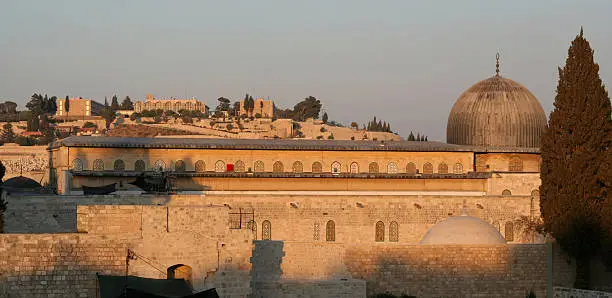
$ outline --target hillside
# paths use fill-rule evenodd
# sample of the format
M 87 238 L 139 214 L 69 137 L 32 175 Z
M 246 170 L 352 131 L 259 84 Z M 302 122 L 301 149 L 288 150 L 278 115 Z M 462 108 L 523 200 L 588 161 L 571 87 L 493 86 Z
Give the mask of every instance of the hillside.
M 182 135 L 196 135 L 199 133 L 177 129 L 164 127 L 160 127 L 148 125 L 123 124 L 107 132 L 107 136 L 134 137 L 152 137 L 159 136 Z

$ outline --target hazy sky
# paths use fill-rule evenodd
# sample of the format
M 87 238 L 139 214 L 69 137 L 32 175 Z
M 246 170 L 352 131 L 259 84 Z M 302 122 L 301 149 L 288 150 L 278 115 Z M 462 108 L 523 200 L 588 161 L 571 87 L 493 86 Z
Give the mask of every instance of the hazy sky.
M 501 51 L 501 73 L 523 84 L 534 93 L 548 114 L 552 108 L 557 79 L 557 66 L 563 66 L 569 44 L 583 24 L 586 37 L 594 48 L 602 79 L 608 84 L 612 79 L 612 0 L 593 1 L 407 1 L 331 1 L 261 1 L 56 1 L 0 0 L 0 100 L 15 100 L 22 108 L 33 92 L 39 92 L 62 97 L 66 95 L 88 97 L 101 101 L 116 93 L 122 100 L 126 95 L 141 101 L 148 92 L 160 97 L 196 96 L 212 108 L 220 95 L 237 101 L 247 94 L 274 99 L 278 107 L 291 107 L 298 101 L 311 95 L 321 100 L 331 119 L 347 124 L 353 121 L 363 124 L 374 115 L 387 121 L 404 137 L 412 130 L 426 133 L 430 140 L 445 140 L 447 116 L 456 98 L 471 85 L 494 74 L 496 52 Z

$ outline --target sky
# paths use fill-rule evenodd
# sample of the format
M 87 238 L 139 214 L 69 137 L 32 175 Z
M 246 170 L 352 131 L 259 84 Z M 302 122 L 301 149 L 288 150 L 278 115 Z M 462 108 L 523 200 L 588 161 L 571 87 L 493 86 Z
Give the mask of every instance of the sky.
M 495 74 L 495 52 L 501 55 L 501 74 L 526 86 L 541 102 L 547 114 L 552 110 L 558 76 L 557 67 L 564 65 L 569 45 L 583 25 L 585 37 L 591 42 L 602 80 L 608 85 L 612 77 L 612 1 L 519 0 L 507 1 L 428 1 L 390 0 L 370 1 L 350 0 L 273 1 L 269 0 L 247 1 L 167 1 L 145 0 L 66 1 L 0 0 L 0 101 L 11 100 L 23 107 L 33 93 L 90 98 L 102 102 L 116 94 L 121 99 L 128 95 L 134 100 L 143 100 L 149 92 L 157 97 L 195 97 L 214 109 L 220 96 L 241 100 L 245 93 L 274 100 L 277 107 L 287 108 L 310 95 L 320 99 L 330 119 L 347 125 L 354 121 L 363 125 L 374 116 L 390 123 L 393 130 L 405 138 L 411 131 L 425 133 L 432 140 L 445 141 L 448 114 L 459 95 L 473 84 Z

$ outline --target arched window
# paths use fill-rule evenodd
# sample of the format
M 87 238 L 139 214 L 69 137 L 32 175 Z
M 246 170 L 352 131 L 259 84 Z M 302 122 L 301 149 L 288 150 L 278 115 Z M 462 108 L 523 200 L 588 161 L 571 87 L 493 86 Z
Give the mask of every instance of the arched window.
M 512 241 L 514 241 L 514 226 L 512 222 L 506 222 L 505 227 L 505 240 L 509 242 Z
M 119 159 L 117 160 L 115 160 L 113 166 L 114 171 L 124 171 L 125 169 L 125 164 L 123 160 Z
M 433 174 L 433 167 L 431 163 L 428 162 L 423 165 L 423 174 Z
M 259 161 L 255 161 L 254 166 L 254 172 L 265 172 L 264 165 L 263 161 L 257 160 Z
M 104 161 L 100 159 L 95 159 L 93 165 L 93 170 L 96 171 L 104 171 Z
M 395 174 L 398 173 L 398 168 L 396 163 L 394 162 L 390 162 L 387 167 L 387 173 L 391 174 Z
M 506 189 L 504 191 L 503 189 L 502 196 L 510 196 L 512 195 L 510 190 Z
M 376 162 L 372 162 L 370 163 L 369 164 L 368 169 L 369 173 L 378 173 L 379 171 L 379 167 L 377 163 Z
M 295 173 L 302 173 L 303 171 L 303 165 L 300 161 L 296 161 L 293 163 L 292 170 Z
M 278 161 L 276 161 L 273 165 L 273 172 L 277 173 L 281 173 L 284 172 L 284 166 L 282 162 Z
M 163 171 L 166 167 L 165 162 L 162 160 L 157 160 L 154 164 L 153 168 L 154 168 L 155 171 Z
M 186 165 L 184 161 L 180 160 L 179 160 L 175 162 L 175 171 L 178 172 L 185 172 L 186 170 Z
M 320 239 L 320 223 L 317 221 L 315 221 L 313 229 L 313 240 L 315 241 L 319 241 Z
M 417 171 L 416 164 L 412 162 L 409 162 L 406 167 L 406 170 L 407 174 L 414 175 L 416 174 L 416 169 Z
M 207 171 L 206 170 L 205 162 L 201 160 L 198 160 L 195 165 L 195 171 L 199 173 Z
M 262 240 L 271 240 L 271 222 L 267 220 L 264 220 L 262 224 Z
M 352 162 L 350 166 L 350 173 L 356 174 L 359 173 L 359 166 L 357 162 Z
M 389 241 L 392 242 L 398 242 L 399 240 L 399 227 L 397 222 L 396 221 L 392 221 L 389 226 Z
M 187 284 L 192 285 L 192 268 L 186 265 L 181 264 L 177 264 L 177 265 L 172 266 L 167 269 L 167 279 L 184 279 Z
M 336 161 L 332 163 L 331 168 L 331 172 L 334 173 L 340 173 L 341 171 L 341 164 L 338 162 Z
M 448 174 L 448 167 L 446 163 L 443 162 L 438 165 L 438 173 L 441 174 Z
M 321 173 L 322 171 L 322 164 L 319 162 L 314 162 L 312 165 L 312 173 Z
M 333 220 L 329 220 L 326 225 L 326 241 L 331 241 L 329 242 L 335 241 L 335 223 Z
M 253 240 L 257 240 L 257 225 L 255 221 L 254 220 L 250 220 L 247 224 L 247 229 L 251 230 L 253 235 Z
M 487 170 L 487 166 L 486 164 L 487 160 L 485 156 L 480 154 L 476 156 L 475 166 L 475 170 L 478 172 L 486 172 Z
M 385 235 L 384 237 L 385 229 L 384 224 L 382 221 L 378 221 L 376 224 L 375 229 L 375 241 L 378 242 L 384 242 L 384 241 Z
M 215 172 L 224 172 L 226 171 L 225 162 L 218 160 L 215 164 Z
M 137 160 L 134 165 L 134 171 L 142 172 L 146 171 L 146 165 L 144 161 L 142 160 Z
M 511 172 L 522 172 L 523 170 L 523 163 L 520 157 L 518 156 L 512 156 L 509 161 L 509 163 L 508 170 Z
M 462 174 L 463 172 L 463 165 L 460 163 L 456 163 L 454 166 L 454 174 Z
M 83 168 L 83 163 L 79 158 L 75 158 L 74 160 L 73 158 L 72 164 L 71 166 L 72 170 L 77 171 L 82 171 L 84 167 Z
M 243 161 L 239 160 L 235 162 L 234 171 L 237 172 L 245 172 L 245 163 Z

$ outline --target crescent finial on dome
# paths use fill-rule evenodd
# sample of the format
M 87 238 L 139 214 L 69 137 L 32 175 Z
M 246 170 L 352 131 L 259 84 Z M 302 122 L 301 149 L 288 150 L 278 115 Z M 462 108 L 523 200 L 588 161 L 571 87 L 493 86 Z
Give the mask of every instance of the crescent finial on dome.
M 499 67 L 500 65 L 499 63 L 500 55 L 498 51 L 496 54 L 496 76 L 499 76 Z

